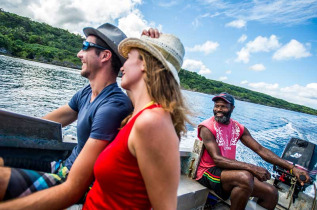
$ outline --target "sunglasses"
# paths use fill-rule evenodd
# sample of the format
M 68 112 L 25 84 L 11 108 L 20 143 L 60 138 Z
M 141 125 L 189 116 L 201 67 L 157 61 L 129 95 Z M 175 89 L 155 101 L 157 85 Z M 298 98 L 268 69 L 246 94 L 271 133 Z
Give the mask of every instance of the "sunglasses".
M 83 41 L 82 51 L 83 49 L 85 51 L 89 49 L 89 47 L 93 47 L 104 50 L 108 50 L 108 49 L 93 43 L 87 41 Z

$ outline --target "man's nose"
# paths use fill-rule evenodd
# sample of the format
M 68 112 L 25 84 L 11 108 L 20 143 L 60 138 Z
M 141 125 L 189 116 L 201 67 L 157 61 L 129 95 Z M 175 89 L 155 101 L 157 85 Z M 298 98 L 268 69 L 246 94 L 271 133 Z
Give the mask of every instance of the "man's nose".
M 81 50 L 77 53 L 77 57 L 80 58 L 82 57 L 82 50 Z
M 216 111 L 222 111 L 222 107 L 216 107 Z

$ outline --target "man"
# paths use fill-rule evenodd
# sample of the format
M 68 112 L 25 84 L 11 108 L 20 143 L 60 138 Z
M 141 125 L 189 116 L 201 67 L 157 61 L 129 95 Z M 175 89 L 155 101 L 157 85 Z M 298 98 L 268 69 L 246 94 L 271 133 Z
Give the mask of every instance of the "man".
M 108 23 L 105 23 L 96 29 L 89 27 L 83 29 L 86 39 L 83 43 L 82 49 L 78 52 L 77 56 L 82 62 L 82 66 L 81 75 L 89 80 L 89 84 L 77 92 L 72 98 L 68 104 L 57 109 L 42 118 L 58 122 L 65 126 L 77 120 L 77 132 L 78 144 L 73 150 L 71 155 L 61 164 L 56 166 L 56 174 L 52 174 L 12 168 L 0 167 L 0 200 L 6 200 L 27 195 L 32 193 L 61 183 L 65 181 L 69 171 L 85 144 L 89 144 L 91 153 L 99 153 L 113 140 L 117 133 L 121 122 L 126 116 L 132 112 L 133 108 L 130 99 L 121 91 L 116 82 L 116 78 L 121 67 L 126 60 L 118 54 L 118 44 L 127 37 L 120 29 Z M 153 37 L 159 37 L 158 30 L 151 29 L 147 31 L 144 29 L 143 34 Z M 93 169 L 89 167 L 88 171 Z
M 214 191 L 221 197 L 226 200 L 230 195 L 231 205 L 231 209 L 244 209 L 250 196 L 258 197 L 258 204 L 267 209 L 274 209 L 278 201 L 278 193 L 275 187 L 264 182 L 269 180 L 271 176 L 267 170 L 261 167 L 251 164 L 238 161 L 235 160 L 236 148 L 236 144 L 240 138 L 243 144 L 251 149 L 267 162 L 277 165 L 288 170 L 295 175 L 298 179 L 300 175 L 305 175 L 306 179 L 305 182 L 309 182 L 310 178 L 306 172 L 295 167 L 286 161 L 280 158 L 271 151 L 261 146 L 251 135 L 247 128 L 230 118 L 231 114 L 234 109 L 234 97 L 227 93 L 221 93 L 212 99 L 215 103 L 213 108 L 214 116 L 202 122 L 198 127 L 198 138 L 203 141 L 205 149 L 198 167 L 196 180 L 203 185 Z M 305 183 L 300 181 L 302 185 Z

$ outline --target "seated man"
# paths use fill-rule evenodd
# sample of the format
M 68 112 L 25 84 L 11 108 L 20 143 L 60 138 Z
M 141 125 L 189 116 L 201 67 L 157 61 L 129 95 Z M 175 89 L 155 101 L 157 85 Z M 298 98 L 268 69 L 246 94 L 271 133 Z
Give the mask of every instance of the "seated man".
M 277 165 L 288 170 L 295 175 L 298 179 L 300 175 L 305 175 L 307 183 L 310 179 L 309 175 L 304 171 L 295 167 L 286 161 L 280 158 L 271 151 L 260 145 L 251 135 L 247 128 L 230 118 L 232 112 L 234 108 L 234 97 L 227 93 L 221 93 L 212 99 L 215 103 L 213 108 L 214 116 L 202 122 L 198 127 L 198 138 L 203 141 L 205 148 L 197 170 L 197 175 L 196 180 L 203 185 L 210 189 L 215 191 L 219 196 L 225 200 L 230 196 L 231 204 L 231 209 L 244 209 L 250 196 L 258 198 L 258 204 L 267 209 L 274 209 L 278 201 L 278 193 L 275 187 L 265 182 L 271 178 L 270 173 L 264 168 L 251 164 L 235 160 L 236 150 L 236 144 L 240 138 L 243 144 L 251 149 L 267 162 Z M 301 180 L 302 185 L 304 184 Z
M 71 155 L 60 164 L 55 165 L 52 169 L 53 173 L 38 172 L 30 170 L 20 169 L 5 167 L 0 167 L 0 201 L 25 196 L 34 192 L 60 184 L 66 180 L 69 171 L 85 144 L 90 144 L 92 151 L 100 153 L 115 137 L 119 130 L 121 121 L 133 111 L 133 107 L 130 100 L 119 87 L 116 81 L 119 71 L 125 60 L 118 52 L 118 45 L 127 36 L 118 28 L 108 23 L 105 23 L 96 29 L 89 27 L 83 29 L 86 39 L 83 43 L 82 49 L 78 52 L 77 56 L 82 62 L 82 66 L 81 75 L 89 80 L 89 84 L 77 92 L 72 98 L 69 103 L 47 114 L 42 118 L 61 123 L 63 127 L 77 120 L 77 135 L 78 143 L 73 150 Z M 160 33 L 155 29 L 143 30 L 143 34 L 153 37 L 158 37 Z M 0 159 L 0 166 L 6 165 L 5 160 Z

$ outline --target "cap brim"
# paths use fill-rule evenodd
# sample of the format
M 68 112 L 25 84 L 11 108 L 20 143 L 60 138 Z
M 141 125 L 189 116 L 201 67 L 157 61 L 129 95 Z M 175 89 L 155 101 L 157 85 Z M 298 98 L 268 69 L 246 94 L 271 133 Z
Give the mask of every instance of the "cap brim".
M 141 39 L 135 38 L 126 38 L 120 43 L 118 49 L 120 54 L 125 58 L 129 57 L 128 56 L 128 54 L 132 48 L 138 48 L 144 50 L 148 52 L 161 62 L 165 68 L 171 72 L 174 78 L 179 85 L 180 83 L 180 82 L 178 74 L 176 68 L 169 62 L 168 62 L 160 52 L 160 51 L 153 46 L 149 44 Z
M 116 44 L 106 36 L 102 33 L 96 29 L 91 27 L 87 27 L 83 29 L 83 31 L 86 37 L 90 35 L 98 36 L 99 37 L 104 41 L 106 42 L 106 43 L 111 49 L 118 57 L 120 59 L 121 65 L 122 66 L 126 59 L 120 55 L 119 51 L 118 53 L 118 48 Z
M 225 101 L 230 104 L 232 104 L 232 103 L 228 101 L 228 100 L 220 96 L 214 96 L 216 97 L 212 98 L 212 101 L 214 101 L 218 99 L 221 99 Z

